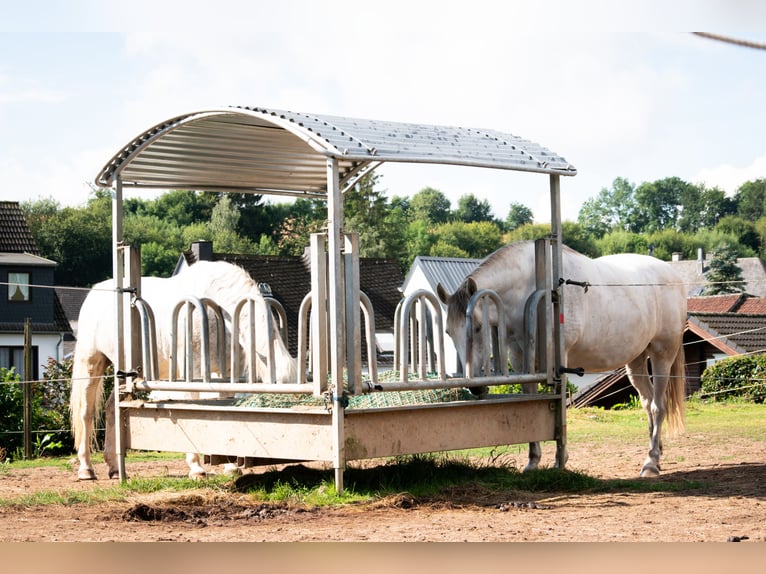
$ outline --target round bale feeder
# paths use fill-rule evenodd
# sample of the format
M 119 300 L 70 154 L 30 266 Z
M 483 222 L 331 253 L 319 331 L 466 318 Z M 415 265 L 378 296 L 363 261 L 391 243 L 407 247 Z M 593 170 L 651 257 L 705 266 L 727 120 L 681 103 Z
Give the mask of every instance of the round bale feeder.
M 180 115 L 147 129 L 118 152 L 97 175 L 96 185 L 113 188 L 113 233 L 117 353 L 114 433 L 121 480 L 125 478 L 125 452 L 129 449 L 206 453 L 215 461 L 235 457 L 249 465 L 304 461 L 332 463 L 338 492 L 343 489 L 343 471 L 348 461 L 400 455 L 556 440 L 558 465 L 564 466 L 566 438 L 566 376 L 561 364 L 562 332 L 559 318 L 563 295 L 559 282 L 561 263 L 560 176 L 574 176 L 576 171 L 567 161 L 541 146 L 512 135 L 491 130 L 366 120 L 248 107 L 227 107 Z M 368 299 L 359 289 L 358 237 L 344 232 L 343 193 L 384 162 L 445 164 L 541 173 L 550 177 L 551 237 L 537 243 L 538 290 L 529 303 L 530 327 L 526 373 L 508 373 L 502 328 L 479 335 L 493 338 L 495 353 L 484 365 L 466 365 L 461 374 L 447 375 L 444 368 L 443 309 L 434 294 L 419 291 L 401 302 L 397 315 L 395 371 L 378 374 L 373 346 L 362 364 L 361 333 L 364 325 L 367 342 L 374 340 L 374 322 Z M 153 376 L 152 312 L 140 300 L 140 254 L 123 243 L 123 189 L 181 189 L 324 199 L 327 206 L 327 233 L 312 235 L 312 286 L 301 309 L 297 377 L 294 383 L 278 384 L 239 376 L 234 364 L 228 373 L 211 374 L 203 369 L 202 379 L 175 373 L 166 381 Z M 539 383 L 546 391 L 536 394 L 484 394 L 477 398 L 469 389 L 519 383 Z M 137 399 L 136 390 L 186 394 L 177 399 Z M 499 299 L 491 293 L 479 293 L 485 310 Z M 208 364 L 203 358 L 188 356 L 186 360 Z M 214 393 L 220 398 L 188 399 Z

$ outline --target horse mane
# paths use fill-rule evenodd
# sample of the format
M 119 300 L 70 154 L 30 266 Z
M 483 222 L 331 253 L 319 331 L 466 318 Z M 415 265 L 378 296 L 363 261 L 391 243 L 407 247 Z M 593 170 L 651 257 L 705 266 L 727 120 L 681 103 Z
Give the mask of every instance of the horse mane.
M 471 297 L 475 291 L 475 285 L 473 289 L 469 288 L 469 283 L 472 279 L 470 275 L 461 284 L 452 295 L 450 298 L 449 312 L 464 315 L 467 309 Z

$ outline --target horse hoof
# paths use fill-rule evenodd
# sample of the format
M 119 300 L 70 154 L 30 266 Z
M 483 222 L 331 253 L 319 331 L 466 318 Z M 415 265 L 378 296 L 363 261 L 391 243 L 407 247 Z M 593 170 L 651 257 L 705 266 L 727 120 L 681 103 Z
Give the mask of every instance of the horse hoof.
M 93 469 L 82 469 L 78 471 L 78 480 L 96 480 L 97 478 L 95 473 Z
M 523 468 L 522 472 L 529 472 L 537 469 L 539 464 L 538 462 L 530 462 Z
M 190 471 L 188 475 L 190 479 L 197 481 L 203 480 L 207 477 L 207 473 L 204 471 Z
M 656 477 L 660 475 L 660 470 L 658 466 L 654 464 L 646 463 L 642 469 L 640 476 L 642 478 L 649 478 Z
M 227 476 L 241 476 L 243 473 L 241 469 L 235 464 L 228 463 L 224 465 L 223 473 Z
M 119 471 L 117 470 L 110 470 L 109 473 L 109 478 L 111 479 L 115 479 L 119 478 Z

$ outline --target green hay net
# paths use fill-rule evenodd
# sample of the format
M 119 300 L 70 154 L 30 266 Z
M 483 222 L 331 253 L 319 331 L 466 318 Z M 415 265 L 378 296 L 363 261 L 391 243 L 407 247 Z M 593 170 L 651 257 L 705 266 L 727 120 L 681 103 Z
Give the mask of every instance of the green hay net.
M 349 395 L 347 409 L 362 409 L 384 407 L 409 406 L 465 400 L 475 400 L 476 398 L 467 388 L 453 388 L 449 389 L 431 389 L 400 391 L 374 391 L 360 395 Z M 315 407 L 326 407 L 328 403 L 326 397 L 317 397 L 309 394 L 303 395 L 297 395 L 274 393 L 258 393 L 236 400 L 236 406 L 270 408 Z M 383 383 L 387 382 L 398 381 L 399 371 L 388 371 L 380 375 L 379 382 Z M 435 378 L 434 375 L 427 378 Z M 414 375 L 409 378 L 414 379 Z

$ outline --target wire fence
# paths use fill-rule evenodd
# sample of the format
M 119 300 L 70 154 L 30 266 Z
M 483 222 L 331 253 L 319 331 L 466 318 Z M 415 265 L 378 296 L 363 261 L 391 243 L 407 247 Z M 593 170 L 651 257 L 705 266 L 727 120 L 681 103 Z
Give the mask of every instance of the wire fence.
M 32 385 L 35 390 L 42 390 L 42 398 L 38 397 L 39 409 L 48 414 L 57 413 L 67 424 L 58 426 L 44 425 L 31 431 L 35 438 L 39 450 L 41 437 L 50 436 L 61 437 L 62 440 L 53 441 L 57 444 L 66 440 L 68 445 L 72 445 L 68 415 L 69 392 L 73 379 L 70 371 L 60 376 L 49 376 L 33 380 L 0 380 L 0 406 L 6 410 L 0 416 L 0 455 L 9 453 L 8 445 L 14 448 L 18 441 L 14 439 L 25 432 L 21 427 L 12 428 L 13 413 L 9 414 L 3 399 L 7 399 L 8 392 L 4 392 L 4 388 L 22 389 L 26 385 Z M 730 384 L 737 381 L 744 383 L 734 388 L 710 391 L 701 390 L 696 394 L 702 398 L 714 397 L 734 394 L 766 385 L 766 378 L 752 378 L 747 381 L 741 381 L 737 378 L 722 381 Z M 712 343 L 717 340 L 758 333 L 766 331 L 766 316 L 763 326 L 712 337 L 701 338 L 701 341 Z M 49 285 L 28 285 L 37 289 L 63 289 L 77 291 L 94 291 L 98 289 L 83 287 L 53 287 Z M 630 389 L 630 383 L 611 389 L 609 393 L 599 396 L 603 399 L 619 395 Z M 766 354 L 766 349 L 756 349 L 739 356 Z M 687 362 L 685 367 L 707 365 L 708 360 L 693 362 Z M 617 285 L 606 283 L 589 284 L 590 287 L 612 287 Z M 634 283 L 630 286 L 640 287 L 657 286 L 657 284 Z M 99 377 L 104 381 L 113 379 L 111 373 Z M 587 373 L 587 374 L 606 376 L 611 372 Z M 698 286 L 711 285 L 706 281 L 700 281 Z M 740 282 L 717 282 L 714 284 L 736 283 Z M 8 282 L 0 282 L 0 285 L 12 285 Z M 114 292 L 113 289 L 99 289 L 103 291 Z M 670 283 L 659 286 L 678 286 Z M 0 376 L 6 370 L 0 367 Z M 102 434 L 104 430 L 102 425 L 98 430 Z M 684 283 L 686 287 L 690 287 L 690 283 Z M 61 449 L 67 449 L 62 443 Z M 686 345 L 699 343 L 695 341 Z M 42 417 L 43 421 L 50 420 Z M 751 281 L 747 284 L 759 282 Z M 60 363 L 57 368 L 62 368 Z

